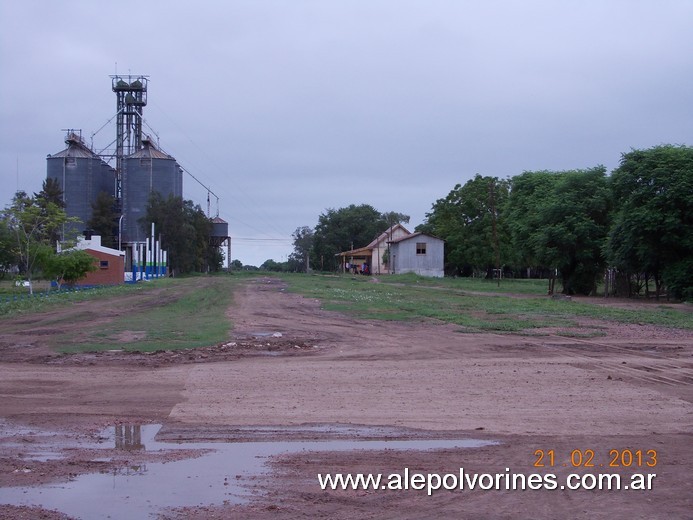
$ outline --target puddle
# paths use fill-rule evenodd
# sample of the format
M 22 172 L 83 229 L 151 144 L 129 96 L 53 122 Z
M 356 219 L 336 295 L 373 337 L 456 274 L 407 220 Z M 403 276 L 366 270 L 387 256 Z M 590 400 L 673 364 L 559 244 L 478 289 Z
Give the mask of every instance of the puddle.
M 119 518 L 139 519 L 156 518 L 163 508 L 220 505 L 225 503 L 242 504 L 250 499 L 251 491 L 243 485 L 244 478 L 268 474 L 266 463 L 269 457 L 280 454 L 308 451 L 391 450 L 425 450 L 456 447 L 471 448 L 495 444 L 491 441 L 469 439 L 459 440 L 377 440 L 363 441 L 353 440 L 250 442 L 225 443 L 219 442 L 161 442 L 154 439 L 161 425 L 120 425 L 104 433 L 106 444 L 119 450 L 155 452 L 162 450 L 205 450 L 200 457 L 168 462 L 156 462 L 122 467 L 112 472 L 80 475 L 68 482 L 32 487 L 14 487 L 0 488 L 0 503 L 19 505 L 39 505 L 45 508 L 58 510 L 74 517 L 86 519 Z

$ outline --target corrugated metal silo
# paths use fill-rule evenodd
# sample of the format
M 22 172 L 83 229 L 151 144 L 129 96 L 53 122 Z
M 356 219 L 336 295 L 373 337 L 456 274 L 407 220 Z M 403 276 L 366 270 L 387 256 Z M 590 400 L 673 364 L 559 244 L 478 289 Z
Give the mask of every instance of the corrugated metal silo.
M 80 233 L 84 230 L 92 215 L 92 205 L 101 190 L 113 194 L 113 169 L 84 144 L 80 136 L 71 132 L 66 139 L 67 149 L 47 157 L 47 178 L 55 179 L 63 191 L 66 212 L 69 217 L 77 217 L 82 222 L 66 227 L 66 234 L 75 232 Z
M 165 200 L 170 195 L 182 197 L 182 171 L 174 158 L 158 150 L 150 140 L 142 139 L 143 148 L 123 159 L 122 184 L 123 221 L 122 234 L 122 242 L 142 242 L 147 238 L 148 232 L 144 230 L 139 220 L 145 216 L 150 194 L 157 191 Z
M 212 227 L 209 240 L 211 246 L 219 247 L 229 238 L 228 231 L 228 223 L 224 220 L 218 217 L 215 217 L 210 220 Z

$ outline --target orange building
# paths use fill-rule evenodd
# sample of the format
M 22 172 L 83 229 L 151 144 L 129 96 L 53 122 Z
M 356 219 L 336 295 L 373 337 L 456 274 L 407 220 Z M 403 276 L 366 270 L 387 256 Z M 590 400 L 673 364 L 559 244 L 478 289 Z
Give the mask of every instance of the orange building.
M 125 252 L 110 248 L 101 245 L 101 237 L 97 235 L 93 235 L 89 240 L 81 238 L 76 245 L 76 249 L 84 250 L 89 254 L 95 258 L 96 271 L 89 272 L 86 276 L 78 281 L 77 285 L 83 286 L 100 285 L 116 285 L 124 283 L 124 268 Z

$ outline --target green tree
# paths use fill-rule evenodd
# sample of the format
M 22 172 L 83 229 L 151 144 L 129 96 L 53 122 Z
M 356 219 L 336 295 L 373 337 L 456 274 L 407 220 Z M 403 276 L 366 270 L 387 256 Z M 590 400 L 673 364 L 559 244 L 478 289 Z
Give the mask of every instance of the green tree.
M 171 195 L 165 199 L 157 192 L 153 192 L 149 200 L 146 214 L 141 223 L 145 232 L 149 232 L 151 223 L 155 224 L 156 233 L 162 237 L 162 246 L 168 253 L 168 261 L 171 272 L 179 273 L 200 272 L 208 270 L 211 253 L 209 242 L 212 224 L 199 206 L 190 201 Z
M 611 199 L 604 166 L 599 166 L 591 169 L 556 172 L 526 172 L 512 179 L 512 188 L 507 205 L 507 220 L 513 239 L 513 245 L 526 266 L 541 266 L 559 269 L 563 286 L 563 292 L 567 294 L 589 294 L 595 290 L 597 277 L 604 268 L 605 260 L 602 251 L 606 238 Z
M 4 277 L 4 274 L 19 263 L 18 259 L 14 251 L 14 238 L 7 221 L 3 218 L 0 218 L 0 277 Z
M 399 212 L 390 211 L 382 213 L 381 220 L 387 223 L 388 228 L 401 223 L 409 223 L 410 219 L 410 216 Z
M 59 290 L 64 282 L 71 285 L 81 279 L 89 272 L 98 270 L 95 264 L 95 258 L 82 250 L 70 250 L 59 253 L 50 255 L 42 262 L 43 274 L 46 278 L 55 281 Z
M 314 231 L 309 226 L 303 226 L 296 229 L 292 235 L 293 239 L 294 251 L 290 256 L 289 263 L 292 264 L 292 270 L 309 272 L 310 266 L 310 256 L 314 239 Z
M 210 272 L 219 272 L 223 269 L 224 257 L 220 247 L 208 245 L 207 252 L 207 257 L 208 267 Z
M 509 233 L 502 210 L 507 201 L 509 192 L 509 182 L 495 177 L 477 175 L 463 185 L 457 184 L 445 198 L 437 200 L 433 205 L 431 212 L 426 214 L 426 222 L 415 229 L 440 237 L 446 241 L 446 270 L 459 274 L 468 275 L 477 270 L 483 270 L 490 276 L 494 267 L 500 267 L 511 260 L 511 247 L 509 241 Z
M 34 198 L 40 206 L 45 207 L 48 203 L 52 203 L 61 208 L 65 209 L 65 204 L 63 195 L 63 191 L 58 180 L 53 178 L 48 178 L 42 182 L 42 190 L 38 193 L 34 193 Z
M 286 271 L 288 266 L 284 263 L 277 262 L 271 259 L 268 259 L 260 265 L 260 270 L 275 272 L 279 272 Z
M 117 202 L 115 198 L 107 192 L 101 191 L 98 195 L 96 200 L 92 205 L 92 216 L 87 225 L 97 235 L 101 236 L 101 244 L 106 247 L 114 248 L 118 248 L 118 222 L 119 216 L 117 210 Z
M 39 193 L 35 193 L 33 198 L 37 206 L 41 208 L 42 214 L 47 217 L 50 211 L 47 205 L 51 204 L 61 209 L 65 209 L 65 205 L 63 192 L 57 179 L 49 178 L 42 182 L 42 189 Z M 55 248 L 59 240 L 67 238 L 62 236 L 64 228 L 64 226 L 52 229 L 46 238 Z M 73 237 L 66 237 L 71 240 L 75 239 L 74 235 Z
M 408 222 L 409 216 L 400 213 L 390 212 L 382 214 L 370 205 L 364 204 L 358 206 L 353 204 L 347 207 L 338 209 L 329 209 L 324 213 L 320 215 L 318 223 L 315 228 L 313 242 L 313 249 L 314 253 L 313 264 L 323 270 L 336 270 L 340 264 L 335 257 L 339 252 L 365 246 L 390 226 L 400 222 Z
M 64 224 L 80 221 L 75 218 L 68 218 L 64 210 L 53 202 L 37 201 L 35 197 L 30 197 L 24 192 L 20 191 L 16 193 L 11 205 L 4 210 L 3 217 L 5 224 L 13 236 L 13 252 L 18 260 L 20 271 L 29 281 L 29 290 L 33 295 L 33 290 L 31 282 L 35 275 L 41 270 L 42 266 L 55 252 L 54 246 L 51 242 L 54 235 Z
M 667 287 L 669 293 L 675 297 L 693 299 L 693 210 L 693 148 L 686 146 L 661 145 L 645 150 L 634 150 L 623 155 L 619 167 L 613 172 L 610 183 L 616 205 L 616 210 L 606 249 L 606 253 L 611 264 L 629 275 L 644 274 L 646 279 L 652 278 L 655 283 L 655 291 L 658 298 L 663 285 Z

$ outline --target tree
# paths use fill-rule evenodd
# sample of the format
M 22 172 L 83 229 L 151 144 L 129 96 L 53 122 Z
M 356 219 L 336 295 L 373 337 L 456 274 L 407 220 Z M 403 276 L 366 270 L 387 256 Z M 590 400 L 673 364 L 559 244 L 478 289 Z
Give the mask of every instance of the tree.
M 508 225 L 512 234 L 514 248 L 519 254 L 525 265 L 558 268 L 561 276 L 564 294 L 589 294 L 595 290 L 597 277 L 605 266 L 605 260 L 602 251 L 606 238 L 611 200 L 604 166 L 599 166 L 591 169 L 556 172 L 543 171 L 522 173 L 511 180 L 512 187 L 507 206 Z
M 655 283 L 655 293 L 658 298 L 663 285 L 667 286 L 668 291 L 673 297 L 693 299 L 693 203 L 693 148 L 685 146 L 661 145 L 647 150 L 634 150 L 623 155 L 619 166 L 612 174 L 610 185 L 616 205 L 614 221 L 605 250 L 611 265 L 630 275 L 644 274 L 646 281 L 651 277 Z
M 65 204 L 63 195 L 64 193 L 58 180 L 54 178 L 48 178 L 42 182 L 42 189 L 38 194 L 34 192 L 34 197 L 41 206 L 45 206 L 47 203 L 51 202 L 61 208 L 65 209 Z
M 97 270 L 95 263 L 95 258 L 90 255 L 85 251 L 81 250 L 70 250 L 59 253 L 50 255 L 42 262 L 43 271 L 43 275 L 47 278 L 55 281 L 60 290 L 62 283 L 73 284 L 85 276 L 88 272 Z
M 234 270 L 239 270 L 243 268 L 243 264 L 239 259 L 235 259 L 231 262 L 230 267 Z
M 293 239 L 294 251 L 291 256 L 290 261 L 295 266 L 295 270 L 299 270 L 309 272 L 310 266 L 310 253 L 313 245 L 314 235 L 313 229 L 307 226 L 303 226 L 296 229 L 292 235 Z
M 207 250 L 207 262 L 208 268 L 210 272 L 219 272 L 223 269 L 224 257 L 220 247 L 208 245 Z
M 270 258 L 261 264 L 260 269 L 262 270 L 274 272 L 279 272 L 286 271 L 286 267 L 284 263 L 280 263 L 275 261 Z
M 149 226 L 154 222 L 156 233 L 162 235 L 162 248 L 168 252 L 168 263 L 172 272 L 186 273 L 197 271 L 205 271 L 209 266 L 210 260 L 217 261 L 211 258 L 209 239 L 212 225 L 199 205 L 195 205 L 192 201 L 171 195 L 166 200 L 157 192 L 153 192 L 148 203 L 146 215 L 141 222 L 144 232 L 149 232 Z
M 63 192 L 57 179 L 49 178 L 42 182 L 42 189 L 39 193 L 35 193 L 33 198 L 37 206 L 40 207 L 43 215 L 47 217 L 49 210 L 47 205 L 52 204 L 58 208 L 65 209 L 65 205 Z M 63 229 L 57 227 L 52 230 L 47 238 L 50 244 L 54 246 L 63 238 L 62 233 L 64 226 Z M 68 237 L 69 239 L 74 240 L 75 237 Z
M 118 248 L 118 222 L 119 216 L 117 210 L 117 202 L 115 198 L 107 192 L 101 191 L 98 195 L 96 200 L 92 205 L 92 216 L 86 225 L 97 235 L 101 236 L 101 244 L 106 247 L 114 248 Z
M 334 270 L 338 268 L 339 264 L 335 257 L 339 252 L 365 246 L 389 227 L 399 222 L 408 222 L 409 216 L 399 213 L 391 212 L 382 214 L 370 205 L 364 204 L 357 206 L 353 204 L 345 208 L 336 209 L 329 209 L 320 216 L 314 232 L 313 245 L 314 256 L 313 263 L 323 270 Z
M 16 193 L 11 205 L 4 210 L 3 219 L 14 238 L 13 243 L 13 251 L 18 261 L 20 272 L 29 280 L 29 291 L 33 294 L 31 281 L 35 274 L 41 269 L 42 265 L 56 251 L 51 241 L 56 232 L 65 224 L 80 221 L 76 218 L 68 218 L 64 210 L 53 202 L 43 200 L 39 203 L 38 199 L 28 196 L 25 192 L 21 191 Z
M 472 271 L 483 270 L 490 276 L 494 267 L 499 267 L 509 261 L 511 256 L 511 247 L 509 243 L 509 234 L 502 211 L 507 201 L 509 190 L 509 182 L 495 177 L 477 175 L 463 185 L 457 184 L 446 197 L 435 202 L 423 225 L 417 227 L 416 231 L 426 232 L 446 240 L 446 270 L 459 274 L 469 275 Z
M 384 212 L 381 216 L 381 220 L 388 224 L 388 228 L 401 223 L 409 223 L 410 219 L 410 216 L 399 212 L 390 211 L 388 212 Z
M 1 277 L 14 266 L 18 264 L 18 259 L 14 251 L 14 238 L 7 221 L 3 218 L 0 218 L 0 277 Z

